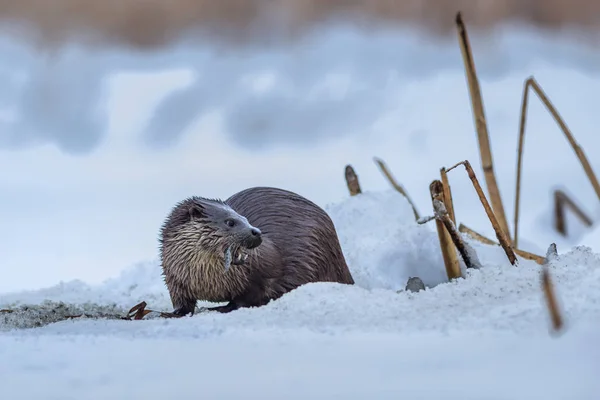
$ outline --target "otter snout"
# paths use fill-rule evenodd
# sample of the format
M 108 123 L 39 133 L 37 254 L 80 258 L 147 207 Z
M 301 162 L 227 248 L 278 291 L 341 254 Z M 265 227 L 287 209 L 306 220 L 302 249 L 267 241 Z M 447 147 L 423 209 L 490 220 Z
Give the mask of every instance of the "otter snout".
M 249 233 L 243 242 L 243 246 L 247 248 L 248 249 L 252 249 L 258 247 L 262 242 L 262 232 L 257 228 L 252 227 L 251 229 L 250 227 Z

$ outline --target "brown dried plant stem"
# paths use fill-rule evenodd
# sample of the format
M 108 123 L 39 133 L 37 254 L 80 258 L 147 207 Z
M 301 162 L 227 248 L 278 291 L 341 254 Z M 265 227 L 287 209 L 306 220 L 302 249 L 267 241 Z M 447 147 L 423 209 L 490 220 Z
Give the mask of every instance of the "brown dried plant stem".
M 347 165 L 345 168 L 345 177 L 347 185 L 349 191 L 351 196 L 354 196 L 358 194 L 362 193 L 362 191 L 358 179 L 358 177 L 351 165 Z
M 499 245 L 499 243 L 492 240 L 484 236 L 461 223 L 458 228 L 458 232 L 464 233 L 477 240 L 485 244 L 492 245 Z M 513 251 L 518 255 L 525 259 L 534 261 L 540 265 L 544 263 L 544 257 L 519 249 L 513 248 Z
M 125 320 L 141 320 L 147 315 L 151 313 L 156 312 L 154 310 L 146 309 L 147 304 L 144 300 L 130 309 L 126 316 L 121 318 Z M 159 312 L 158 315 L 163 318 L 176 318 L 180 316 L 167 312 Z
M 489 219 L 496 234 L 497 239 L 504 250 L 508 258 L 512 265 L 516 265 L 517 261 L 516 257 L 511 244 L 507 237 L 500 227 L 496 218 L 492 210 L 473 170 L 468 160 L 465 160 L 447 169 L 447 173 L 460 165 L 464 165 L 469 177 L 471 180 L 481 202 Z
M 504 208 L 493 168 L 493 159 L 491 151 L 489 136 L 481 92 L 469 40 L 464 22 L 460 11 L 456 16 L 456 25 L 458 32 L 460 46 L 465 68 L 474 118 L 476 127 L 482 166 L 487 187 L 494 213 L 498 217 L 499 226 L 506 235 L 510 238 L 510 234 Z
M 419 214 L 415 205 L 405 189 L 400 185 L 392 175 L 384 161 L 376 157 L 375 156 L 374 160 L 384 175 L 388 180 L 393 187 L 397 191 L 406 198 L 411 206 L 416 220 L 420 218 Z
M 449 181 L 447 176 L 447 172 L 445 168 L 440 169 L 441 180 L 443 184 L 444 192 L 444 200 L 448 214 L 453 223 L 456 224 L 455 211 L 454 213 L 453 201 Z
M 567 208 L 571 209 L 576 216 L 588 227 L 593 226 L 593 221 L 567 194 L 560 190 L 556 190 L 554 193 L 554 203 L 555 229 L 565 237 L 567 234 L 565 216 L 565 209 Z
M 463 240 L 459 234 L 454 223 L 451 220 L 444 204 L 440 201 L 434 200 L 435 217 L 442 221 L 452 240 L 456 248 L 459 251 L 467 269 L 472 268 L 478 269 L 482 267 L 473 249 L 467 250 L 467 244 Z
M 542 268 L 541 277 L 542 283 L 542 287 L 551 319 L 553 331 L 556 332 L 560 331 L 564 325 L 563 319 L 560 311 L 558 305 L 558 303 L 554 289 L 554 287 L 547 264 L 544 264 Z
M 515 247 L 518 246 L 518 233 L 520 206 L 521 178 L 524 140 L 528 102 L 529 97 L 528 95 L 530 87 L 535 92 L 564 134 L 579 160 L 599 199 L 600 199 L 600 184 L 583 150 L 576 141 L 573 135 L 562 118 L 541 87 L 533 77 L 529 77 L 525 82 L 523 92 L 519 130 L 518 151 L 515 202 L 514 229 L 514 238 L 513 242 Z
M 449 230 L 447 230 L 436 209 L 436 201 L 444 203 L 444 190 L 442 182 L 438 180 L 434 180 L 430 185 L 430 192 L 434 210 L 436 217 L 435 221 L 439 239 L 442 254 L 448 278 L 450 280 L 461 277 L 462 276 L 456 251 Z

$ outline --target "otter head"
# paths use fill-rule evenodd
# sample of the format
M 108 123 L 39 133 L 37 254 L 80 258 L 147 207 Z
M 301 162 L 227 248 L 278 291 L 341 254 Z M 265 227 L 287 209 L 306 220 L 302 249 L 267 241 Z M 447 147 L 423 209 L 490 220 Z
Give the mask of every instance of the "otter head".
M 196 245 L 201 247 L 203 252 L 212 252 L 216 256 L 223 259 L 225 272 L 233 265 L 243 265 L 248 257 L 248 251 L 257 247 L 262 243 L 262 233 L 259 229 L 251 225 L 245 217 L 239 214 L 222 201 L 197 197 L 192 197 L 187 203 L 182 211 L 187 211 L 186 216 L 185 228 L 186 232 L 194 231 L 199 235 Z

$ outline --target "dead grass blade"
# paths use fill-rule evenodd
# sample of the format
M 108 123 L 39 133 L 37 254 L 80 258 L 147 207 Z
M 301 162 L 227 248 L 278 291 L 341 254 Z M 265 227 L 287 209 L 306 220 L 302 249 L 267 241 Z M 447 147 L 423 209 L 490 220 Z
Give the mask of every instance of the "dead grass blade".
M 461 223 L 458 228 L 459 232 L 464 233 L 468 235 L 474 239 L 488 245 L 495 245 L 499 246 L 499 243 L 492 240 L 488 238 L 469 228 Z M 541 265 L 544 263 L 544 257 L 519 249 L 513 248 L 513 251 L 519 256 L 525 259 L 534 261 Z
M 462 276 L 456 251 L 449 230 L 447 230 L 442 220 L 440 213 L 436 209 L 440 208 L 436 202 L 443 204 L 444 200 L 444 190 L 442 182 L 438 180 L 434 180 L 430 185 L 430 190 L 434 211 L 436 218 L 436 226 L 442 254 L 448 278 L 450 280 L 461 277 Z
M 131 308 L 125 317 L 122 317 L 122 319 L 129 320 L 141 320 L 147 315 L 151 313 L 157 313 L 160 317 L 165 318 L 176 318 L 180 317 L 172 313 L 164 312 L 157 312 L 153 310 L 146 309 L 147 304 L 144 300 Z
M 517 170 L 515 200 L 514 230 L 513 241 L 515 247 L 518 247 L 518 233 L 520 206 L 521 180 L 523 149 L 526 121 L 528 102 L 529 98 L 528 94 L 530 88 L 535 92 L 564 134 L 579 160 L 599 199 L 600 199 L 600 184 L 582 148 L 576 141 L 573 135 L 562 118 L 541 87 L 533 77 L 529 77 L 525 82 L 523 92 L 519 130 Z
M 469 177 L 471 180 L 480 200 L 491 223 L 500 244 L 504 250 L 511 264 L 517 266 L 517 260 L 511 244 L 507 237 L 500 227 L 496 218 L 489 204 L 474 172 L 468 160 L 465 160 L 447 169 L 447 173 L 460 165 L 464 165 Z
M 349 192 L 350 192 L 350 196 L 354 196 L 362 193 L 362 191 L 359 182 L 358 177 L 351 165 L 347 165 L 345 168 L 345 178 Z
M 130 309 L 127 315 L 127 319 L 141 320 L 146 315 L 152 312 L 152 310 L 148 310 L 146 309 L 147 303 L 143 301 L 141 302 Z
M 563 236 L 567 236 L 565 216 L 565 209 L 568 208 L 578 217 L 578 219 L 588 227 L 593 226 L 593 221 L 567 194 L 560 190 L 555 190 L 554 195 L 554 225 L 556 230 Z
M 388 180 L 393 187 L 397 191 L 407 199 L 412 208 L 415 218 L 415 220 L 419 220 L 420 217 L 416 207 L 412 200 L 405 189 L 400 185 L 392 175 L 384 161 L 376 157 L 375 156 L 374 160 L 384 175 Z
M 465 68 L 474 118 L 477 132 L 482 167 L 487 187 L 494 213 L 497 217 L 499 227 L 510 240 L 510 234 L 504 208 L 493 168 L 493 161 L 488 130 L 479 83 L 466 28 L 459 11 L 456 16 L 456 23 L 459 39 L 460 46 Z

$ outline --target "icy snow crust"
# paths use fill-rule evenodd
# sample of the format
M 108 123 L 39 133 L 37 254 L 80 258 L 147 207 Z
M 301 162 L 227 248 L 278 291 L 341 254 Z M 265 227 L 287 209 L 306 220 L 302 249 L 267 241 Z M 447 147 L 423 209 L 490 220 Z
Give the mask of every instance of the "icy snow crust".
M 240 310 L 228 314 L 206 313 L 180 319 L 153 319 L 138 321 L 95 319 L 68 320 L 32 329 L 13 329 L 21 325 L 6 313 L 0 336 L 0 394 L 6 399 L 111 399 L 187 397 L 218 399 L 247 397 L 299 399 L 314 398 L 391 398 L 408 394 L 410 398 L 503 399 L 530 399 L 540 395 L 547 399 L 599 399 L 600 348 L 597 344 L 600 321 L 600 256 L 584 246 L 563 253 L 549 266 L 567 320 L 568 332 L 557 340 L 548 335 L 549 322 L 540 287 L 540 267 L 532 261 L 520 260 L 519 268 L 510 265 L 501 249 L 470 241 L 485 268 L 468 272 L 466 279 L 447 283 L 434 224 L 417 225 L 407 200 L 393 191 L 354 196 L 327 208 L 337 228 L 344 251 L 357 284 L 353 286 L 325 283 L 308 284 L 261 308 Z M 152 310 L 172 310 L 157 262 L 142 263 L 96 287 L 78 281 L 65 283 L 39 291 L 0 295 L 0 308 L 17 308 L 24 305 L 44 305 L 44 301 L 63 302 L 74 311 L 123 313 L 143 299 Z M 429 289 L 416 293 L 403 291 L 408 277 L 419 276 Z M 36 385 L 29 383 L 35 375 Z

